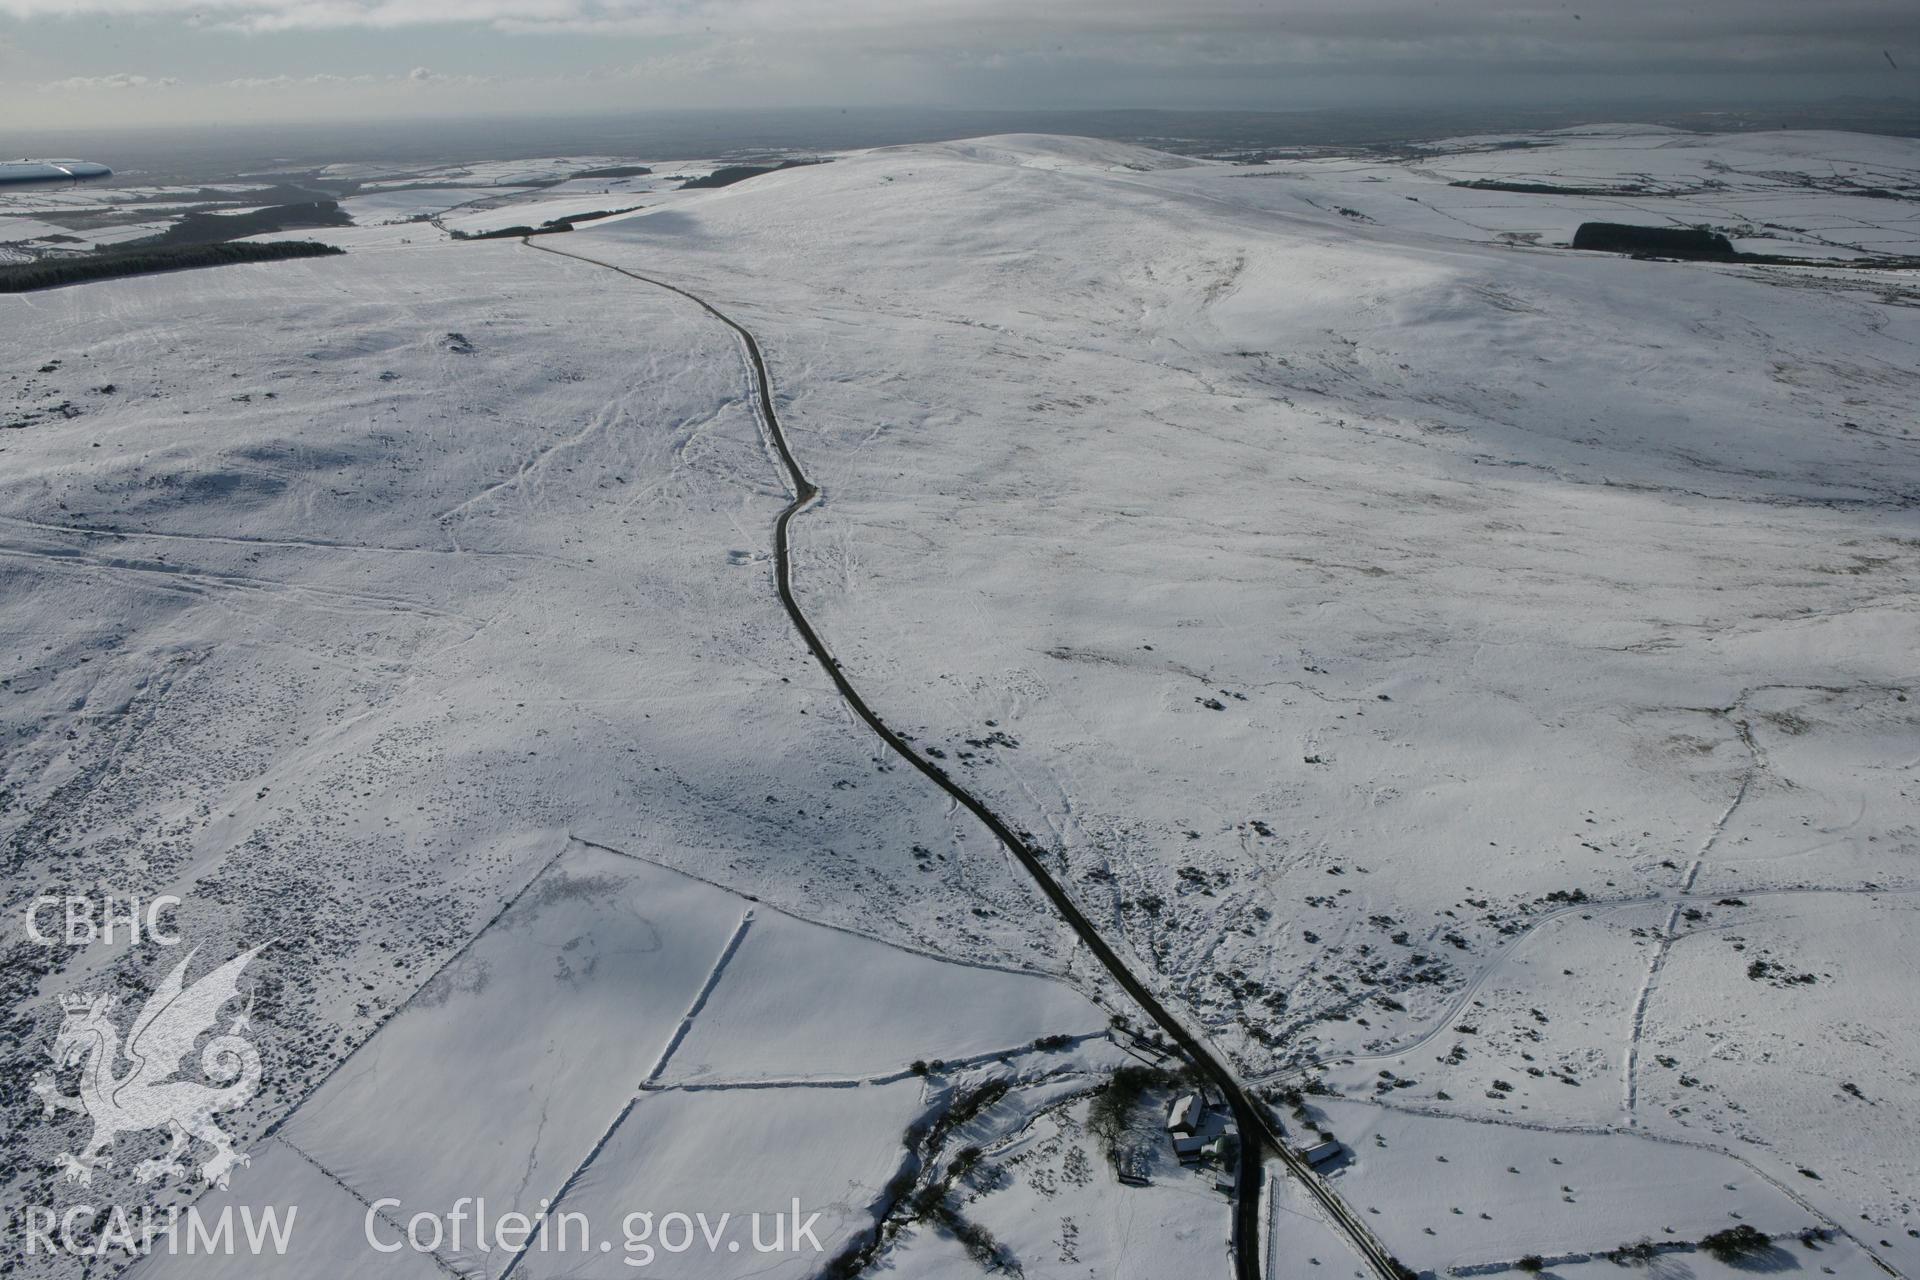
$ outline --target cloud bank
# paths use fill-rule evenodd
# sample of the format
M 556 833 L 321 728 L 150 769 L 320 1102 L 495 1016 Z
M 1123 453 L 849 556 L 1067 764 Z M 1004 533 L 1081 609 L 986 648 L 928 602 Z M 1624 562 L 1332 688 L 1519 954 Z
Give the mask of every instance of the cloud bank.
M 256 31 L 478 25 L 514 33 L 669 35 L 819 34 L 916 45 L 1206 37 L 1284 39 L 1308 42 L 1408 43 L 1443 39 L 1577 48 L 1612 44 L 1739 44 L 1790 41 L 1878 46 L 1909 43 L 1920 33 L 1920 8 L 1905 0 L 1698 0 L 1601 0 L 1585 7 L 1574 0 L 1238 0 L 884 0 L 57 0 L 0 0 L 0 14 L 20 19 L 91 16 L 165 16 Z
M 530 110 L 549 100 L 582 109 L 660 106 L 946 105 L 1248 108 L 1665 97 L 1757 102 L 1780 97 L 1920 93 L 1920 80 L 1893 65 L 1920 67 L 1920 5 L 1910 0 L 1364 0 L 0 0 L 0 18 L 20 37 L 130 23 L 155 36 L 152 62 L 136 71 L 58 63 L 42 70 L 40 88 L 69 98 L 110 87 L 154 89 L 174 79 L 203 94 L 217 91 L 288 103 L 319 88 L 371 74 L 399 110 Z M 217 76 L 166 61 L 166 49 L 228 58 Z M 355 50 L 329 64 L 310 61 L 301 45 Z M 355 104 L 368 114 L 384 107 L 369 96 Z

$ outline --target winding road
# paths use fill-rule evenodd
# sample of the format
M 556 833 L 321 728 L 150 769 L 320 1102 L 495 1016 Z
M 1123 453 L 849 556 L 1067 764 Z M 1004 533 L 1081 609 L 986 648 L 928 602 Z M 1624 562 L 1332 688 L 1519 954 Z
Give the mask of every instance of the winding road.
M 1268 1111 L 1251 1097 L 1222 1061 L 1133 973 L 1051 873 L 1038 853 L 992 810 L 936 764 L 916 752 L 875 713 L 847 677 L 796 599 L 791 583 L 790 526 L 795 516 L 821 495 L 800 465 L 779 422 L 766 363 L 754 334 L 704 298 L 679 286 L 585 255 L 567 252 L 522 238 L 525 247 L 596 266 L 687 299 L 732 331 L 742 343 L 756 392 L 760 419 L 787 475 L 793 499 L 778 515 L 774 529 L 775 583 L 779 599 L 806 646 L 849 708 L 895 753 L 976 818 L 1010 852 L 1072 930 L 1118 984 L 1226 1098 L 1242 1135 L 1238 1193 L 1234 1199 L 1233 1246 L 1236 1280 L 1264 1280 L 1258 1229 L 1265 1153 L 1271 1149 L 1306 1188 L 1382 1280 L 1401 1280 L 1412 1275 L 1283 1141 Z

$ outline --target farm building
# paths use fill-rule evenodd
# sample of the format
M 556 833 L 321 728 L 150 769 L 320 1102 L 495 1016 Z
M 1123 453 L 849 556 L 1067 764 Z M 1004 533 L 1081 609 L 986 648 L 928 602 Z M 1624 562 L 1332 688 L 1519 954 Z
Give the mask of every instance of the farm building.
M 1337 1140 L 1330 1138 L 1316 1137 L 1314 1141 L 1305 1144 L 1300 1148 L 1299 1153 L 1309 1166 L 1318 1166 L 1340 1155 L 1345 1150 Z

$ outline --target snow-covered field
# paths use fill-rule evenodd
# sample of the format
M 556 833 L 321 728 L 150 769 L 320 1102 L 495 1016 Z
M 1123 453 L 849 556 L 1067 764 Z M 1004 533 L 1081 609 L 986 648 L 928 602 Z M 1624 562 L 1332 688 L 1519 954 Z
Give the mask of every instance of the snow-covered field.
M 36 348 L 21 394 L 70 406 L 9 435 L 4 531 L 9 918 L 46 889 L 179 894 L 178 929 L 210 953 L 272 939 L 255 1020 L 271 1071 L 240 1133 L 256 1135 L 317 1085 L 399 1005 L 460 981 L 470 939 L 585 836 L 762 897 L 770 945 L 783 945 L 776 907 L 935 955 L 1066 974 L 1066 946 L 1030 892 L 972 831 L 854 735 L 765 590 L 765 544 L 779 497 L 723 333 L 603 272 L 492 242 L 332 259 L 311 270 L 202 272 L 10 299 L 9 318 Z M 862 1025 L 822 1026 L 815 1001 L 765 1002 L 767 1042 L 846 1039 L 873 1073 L 1100 1029 L 1106 1018 L 1064 987 L 1041 999 L 1016 982 L 995 995 L 990 970 L 929 964 L 954 976 L 885 981 L 858 949 Z M 605 1062 L 601 1044 L 554 1031 L 554 1051 L 606 1080 L 566 1094 L 590 1145 L 634 1095 L 745 909 L 739 902 L 667 917 L 686 941 L 649 963 L 618 1034 L 648 1037 Z M 423 1041 L 433 1063 L 476 1052 L 469 1069 L 517 1097 L 551 1076 L 540 1044 L 518 1039 L 520 1013 L 493 1009 L 454 1048 Z M 84 1129 L 25 1122 L 9 1128 L 18 1203 L 45 1202 L 56 1156 Z M 160 955 L 94 947 L 74 951 L 48 993 L 125 976 L 131 995 Z M 831 1070 L 849 1064 L 813 1048 L 785 1068 L 762 1056 L 710 1062 L 717 1075 Z M 456 1097 L 441 1077 L 377 1085 L 381 1098 Z M 714 1050 L 762 1043 L 722 1000 Z M 430 1162 L 454 1149 L 389 1127 L 378 1132 Z M 555 962 L 508 953 L 500 964 L 534 983 Z M 23 1085 L 46 1053 L 31 1036 L 11 1056 Z M 489 1148 L 510 1138 L 465 1113 L 449 1119 Z M 582 1154 L 562 1147 L 546 1158 L 554 1193 Z M 90 1194 L 141 1194 L 110 1169 Z M 532 1056 L 510 1070 L 486 1047 L 495 1041 Z M 593 933 L 620 963 L 616 915 Z M 390 1026 L 405 1063 L 416 1016 Z M 59 1021 L 50 994 L 21 1012 Z M 471 1170 L 460 1162 L 432 1166 L 457 1183 Z M 12 932 L 16 958 L 45 950 Z M 357 1067 L 387 1060 L 379 1037 Z M 838 952 L 787 939 L 814 959 Z M 22 1089 L 21 1121 L 39 1113 Z
M 1917 858 L 1920 295 L 1908 270 L 1644 262 L 1554 248 L 1584 219 L 1753 225 L 1742 246 L 1805 256 L 1916 253 L 1920 142 L 1841 135 L 1702 137 L 1622 127 L 1239 167 L 1080 139 L 1011 137 L 864 152 L 714 190 L 677 190 L 684 172 L 562 181 L 611 156 L 367 175 L 333 241 L 346 256 L 108 282 L 3 300 L 10 376 L 0 435 L 0 804 L 11 919 L 40 893 L 179 894 L 180 933 L 221 957 L 263 941 L 254 1017 L 267 1083 L 226 1125 L 256 1154 L 225 1197 L 312 1205 L 312 1248 L 256 1275 L 502 1273 L 503 1254 L 355 1255 L 366 1201 L 444 1212 L 461 1195 L 533 1213 L 544 1197 L 610 1224 L 628 1210 L 820 1211 L 825 1256 L 890 1224 L 875 1268 L 934 1277 L 978 1272 L 952 1222 L 985 1230 L 1033 1277 L 1225 1271 L 1228 1206 L 1207 1172 L 1163 1162 L 1145 1188 L 1120 1185 L 1087 1130 L 1086 1099 L 1126 1057 L 1099 1035 L 1112 1013 L 1141 1022 L 994 841 L 853 720 L 794 634 L 771 588 L 771 524 L 789 495 L 757 423 L 736 340 L 687 301 L 581 260 L 444 235 L 642 205 L 538 242 L 694 288 L 757 334 L 794 450 L 825 495 L 793 521 L 795 591 L 877 713 L 1053 853 L 1058 874 L 1137 972 L 1276 1100 L 1286 1126 L 1320 1125 L 1350 1149 L 1328 1180 L 1409 1266 L 1496 1271 L 1537 1253 L 1571 1277 L 1642 1236 L 1676 1247 L 1738 1220 L 1783 1238 L 1797 1267 L 1919 1275 L 1920 1013 L 1908 989 Z M 19 1041 L 7 1063 L 7 1205 L 72 1203 L 53 1163 L 86 1135 L 25 1092 L 68 992 L 118 983 L 133 1000 L 176 959 L 162 948 L 46 950 L 6 934 Z M 1360 1268 L 1302 1195 L 1276 1188 L 1267 1218 L 1276 1276 Z M 827 1259 L 735 1256 L 721 1248 L 672 1275 L 818 1274 Z M 514 1275 L 625 1274 L 619 1257 L 526 1256 Z M 85 1195 L 139 1204 L 132 1137 Z M 912 1189 L 933 1186 L 955 1217 L 911 1216 Z M 1703 1255 L 1673 1250 L 1656 1265 L 1719 1276 Z
M 1847 259 L 1873 255 L 1911 255 L 1920 249 L 1920 176 L 1911 139 L 1807 131 L 1699 136 L 1658 126 L 1602 126 L 1535 135 L 1488 136 L 1421 145 L 1412 157 L 1383 162 L 1349 157 L 1318 157 L 1269 165 L 1259 173 L 1299 186 L 1296 198 L 1362 223 L 1375 222 L 1443 237 L 1564 245 L 1582 220 L 1657 226 L 1710 226 L 1727 234 L 1742 251 Z

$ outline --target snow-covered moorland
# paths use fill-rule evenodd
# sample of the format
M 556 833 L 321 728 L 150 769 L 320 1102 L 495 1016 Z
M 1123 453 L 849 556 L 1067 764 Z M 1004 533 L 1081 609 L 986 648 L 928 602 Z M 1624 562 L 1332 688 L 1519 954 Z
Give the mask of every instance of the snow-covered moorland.
M 312 1204 L 316 1246 L 280 1273 L 502 1274 L 502 1254 L 352 1255 L 364 1202 L 445 1208 L 452 1197 L 628 1209 L 825 1210 L 829 1254 L 888 1226 L 872 1264 L 919 1276 L 977 1272 L 982 1233 L 1031 1276 L 1226 1270 L 1227 1209 L 1210 1173 L 1159 1161 L 1143 1188 L 1116 1182 L 1086 1100 L 1128 1056 L 1097 1035 L 1112 1015 L 1143 1022 L 993 839 L 854 720 L 781 613 L 769 559 L 786 478 L 761 433 L 737 341 L 695 305 L 595 262 L 692 288 L 757 335 L 793 450 L 824 494 L 792 522 L 794 592 L 878 715 L 1035 841 L 1129 967 L 1269 1095 L 1289 1133 L 1329 1132 L 1346 1150 L 1323 1176 L 1409 1266 L 1484 1273 L 1536 1255 L 1572 1269 L 1642 1236 L 1711 1275 L 1685 1244 L 1749 1221 L 1801 1269 L 1920 1274 L 1918 1010 L 1902 986 L 1920 857 L 1915 601 L 1920 302 L 1910 271 L 1638 261 L 1555 248 L 1602 198 L 1610 221 L 1678 222 L 1684 200 L 1764 206 L 1769 252 L 1914 253 L 1920 143 L 1839 135 L 1708 138 L 1617 129 L 1235 167 L 1081 139 L 1011 137 L 864 152 L 710 191 L 626 183 L 637 210 L 538 241 L 450 241 L 428 212 L 470 232 L 604 209 L 603 192 L 556 188 L 470 209 L 487 183 L 366 197 L 338 258 L 118 281 L 7 299 L 8 430 L 0 445 L 0 723 L 10 919 L 41 893 L 179 894 L 181 933 L 222 956 L 264 940 L 254 1014 L 267 1082 L 226 1124 L 256 1156 L 224 1196 Z M 134 1004 L 176 958 L 158 947 L 47 951 L 9 931 L 8 1204 L 70 1204 L 55 1161 L 86 1135 L 27 1091 L 70 991 L 120 988 Z M 1303 1197 L 1277 1188 L 1265 1219 L 1273 1275 L 1360 1268 Z M 136 1184 L 132 1136 L 84 1194 L 127 1203 L 192 1194 Z M 766 1258 L 714 1255 L 686 1275 L 766 1274 Z M 529 1255 L 522 1275 L 601 1274 Z M 1160 1092 L 1133 1119 L 1150 1144 Z

